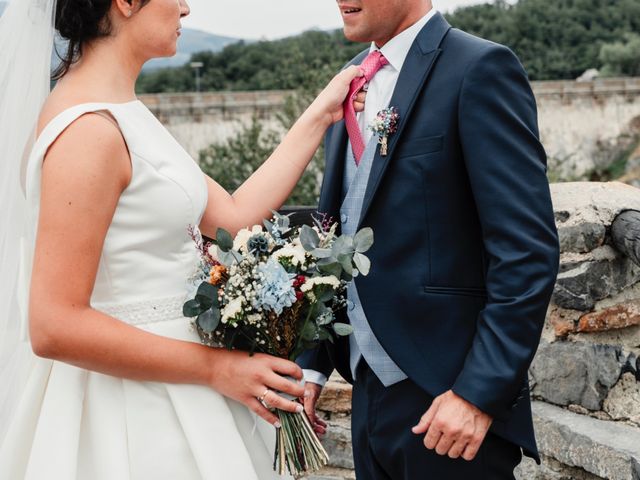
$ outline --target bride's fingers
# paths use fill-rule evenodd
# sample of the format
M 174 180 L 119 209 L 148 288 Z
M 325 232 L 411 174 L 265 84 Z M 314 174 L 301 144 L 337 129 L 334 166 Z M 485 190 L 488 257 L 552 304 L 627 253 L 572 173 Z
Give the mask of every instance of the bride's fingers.
M 270 367 L 276 372 L 283 375 L 288 375 L 300 381 L 303 377 L 303 373 L 301 368 L 297 365 L 291 361 L 275 357 L 272 357 L 271 360 Z
M 358 103 L 364 104 L 366 100 L 367 92 L 363 90 L 356 95 L 356 96 L 354 100 Z
M 275 408 L 277 409 L 294 413 L 303 413 L 303 407 L 300 403 L 288 400 L 282 397 L 272 390 L 268 390 L 263 400 L 270 408 Z
M 360 102 L 354 101 L 354 110 L 357 112 L 363 112 L 365 108 L 365 104 Z
M 284 393 L 292 396 L 298 398 L 304 395 L 304 388 L 302 385 L 292 382 L 281 376 L 275 373 L 271 373 L 268 377 L 265 382 L 270 389 Z
M 246 402 L 247 407 L 251 409 L 255 413 L 269 423 L 273 425 L 277 428 L 280 428 L 281 425 L 278 417 L 273 413 L 266 408 L 264 406 L 257 398 L 251 398 Z

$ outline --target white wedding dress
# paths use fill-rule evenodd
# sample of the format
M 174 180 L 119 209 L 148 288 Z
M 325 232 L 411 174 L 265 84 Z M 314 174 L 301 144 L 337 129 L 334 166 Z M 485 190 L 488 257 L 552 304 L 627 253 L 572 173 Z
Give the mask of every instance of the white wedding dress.
M 133 381 L 89 371 L 60 362 L 35 358 L 26 390 L 0 451 L 0 480 L 180 480 L 203 479 L 229 480 L 280 479 L 272 470 L 275 429 L 240 404 L 202 386 Z M 131 183 L 122 194 L 105 240 L 92 298 L 92 307 L 142 329 L 164 336 L 195 342 L 200 341 L 181 311 L 187 290 L 187 279 L 197 266 L 198 256 L 187 227 L 198 225 L 207 204 L 207 188 L 204 175 L 193 160 L 140 101 L 121 104 L 94 103 L 78 105 L 61 113 L 47 125 L 37 140 L 29 160 L 27 171 L 27 191 L 31 242 L 35 236 L 40 198 L 41 164 L 47 149 L 72 122 L 87 112 L 108 111 L 117 121 L 130 151 L 132 174 Z

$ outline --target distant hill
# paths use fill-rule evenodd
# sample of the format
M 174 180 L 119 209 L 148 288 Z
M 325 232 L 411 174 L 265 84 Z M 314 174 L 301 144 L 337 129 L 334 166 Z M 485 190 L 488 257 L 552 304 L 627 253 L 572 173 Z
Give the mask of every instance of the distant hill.
M 218 52 L 228 45 L 239 42 L 241 39 L 215 35 L 203 31 L 186 28 L 182 30 L 182 34 L 178 41 L 178 52 L 174 57 L 168 58 L 154 59 L 145 64 L 144 70 L 150 70 L 160 68 L 181 66 L 189 62 L 192 54 L 205 51 Z
M 192 54 L 198 52 L 208 51 L 213 52 L 218 52 L 228 45 L 241 41 L 241 39 L 216 35 L 198 30 L 184 28 L 178 43 L 178 51 L 175 57 L 155 59 L 148 62 L 143 69 L 147 71 L 167 67 L 178 67 L 183 65 L 189 61 Z M 65 51 L 64 42 L 57 40 L 56 45 L 58 50 L 62 55 Z M 8 4 L 4 1 L 0 1 L 0 14 L 1 16 Z M 57 56 L 54 53 L 52 62 L 55 67 L 58 63 Z

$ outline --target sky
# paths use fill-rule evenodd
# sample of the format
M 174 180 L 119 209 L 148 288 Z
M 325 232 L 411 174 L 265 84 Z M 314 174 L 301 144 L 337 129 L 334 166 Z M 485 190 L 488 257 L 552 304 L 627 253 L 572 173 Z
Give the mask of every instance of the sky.
M 341 27 L 341 21 L 335 0 L 188 0 L 192 14 L 183 21 L 183 26 L 226 36 L 249 39 L 272 39 L 296 34 L 312 28 L 328 29 Z M 457 7 L 481 3 L 486 3 L 491 0 L 433 0 L 434 6 L 442 12 L 449 12 Z

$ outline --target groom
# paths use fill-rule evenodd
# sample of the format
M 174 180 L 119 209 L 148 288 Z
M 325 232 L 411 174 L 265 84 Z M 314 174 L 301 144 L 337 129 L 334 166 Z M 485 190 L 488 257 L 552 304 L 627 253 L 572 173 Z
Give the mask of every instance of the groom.
M 513 469 L 521 460 L 521 451 L 538 460 L 526 373 L 536 350 L 558 267 L 558 243 L 546 174 L 546 156 L 538 137 L 536 105 L 525 71 L 511 50 L 452 28 L 427 0 L 338 0 L 347 39 L 373 43 L 350 63 L 362 66 L 367 79 L 351 87 L 368 89 L 365 111 L 357 116 L 346 108 L 344 122 L 335 125 L 326 138 L 326 169 L 319 209 L 340 221 L 342 233 L 352 234 L 364 226 L 375 230 L 371 273 L 349 285 L 346 317 L 356 332 L 347 339 L 309 352 L 301 360 L 308 383 L 304 406 L 319 430 L 324 427 L 314 414 L 319 390 L 335 367 L 353 386 L 352 431 L 356 472 L 359 479 L 513 479 Z M 385 128 L 374 134 L 369 127 L 379 111 L 390 118 L 392 106 L 399 115 L 396 128 Z

